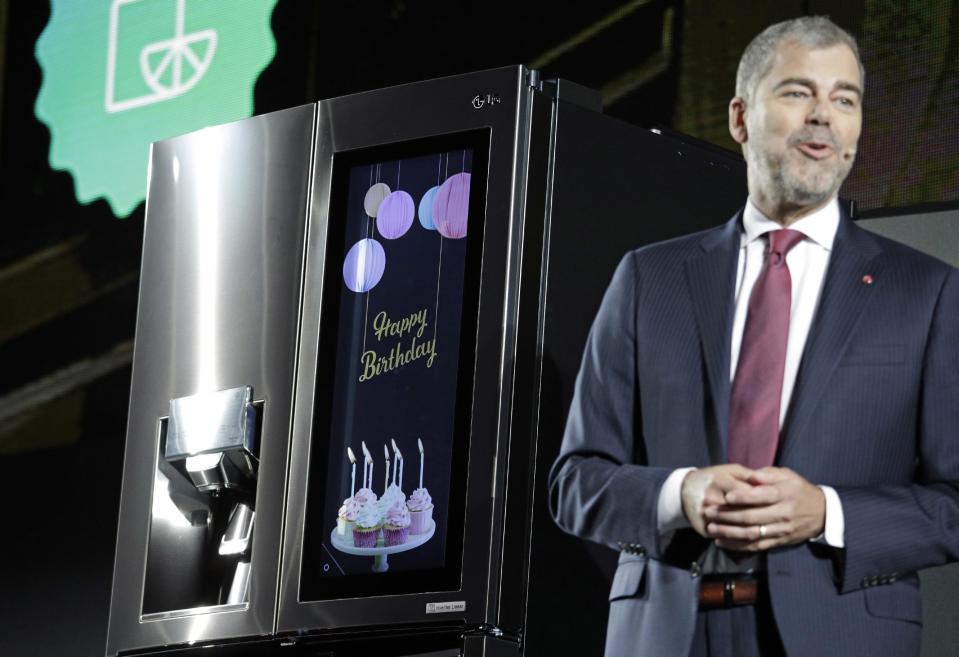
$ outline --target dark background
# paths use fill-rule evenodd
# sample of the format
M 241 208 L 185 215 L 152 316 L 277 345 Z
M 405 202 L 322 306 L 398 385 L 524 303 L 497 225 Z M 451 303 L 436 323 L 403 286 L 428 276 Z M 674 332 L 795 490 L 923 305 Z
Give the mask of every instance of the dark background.
M 475 3 L 458 0 L 396 0 L 341 2 L 279 0 L 272 21 L 278 51 L 254 88 L 256 114 L 334 96 L 437 76 L 518 63 L 601 90 L 606 113 L 643 126 L 663 125 L 733 150 L 726 128 L 726 112 L 739 55 L 750 38 L 771 22 L 806 13 L 827 13 L 859 38 L 866 67 L 865 128 L 858 164 L 843 192 L 868 212 L 895 212 L 918 205 L 955 204 L 959 191 L 959 8 L 957 0 L 724 2 L 704 0 L 594 0 L 588 3 L 500 2 Z M 0 557 L 0 653 L 4 655 L 100 655 L 104 652 L 126 420 L 144 206 L 117 220 L 103 200 L 80 206 L 75 200 L 71 175 L 48 167 L 49 131 L 32 114 L 42 75 L 32 50 L 50 15 L 47 2 L 0 0 L 0 214 L 4 228 L 0 246 L 0 495 L 3 523 Z

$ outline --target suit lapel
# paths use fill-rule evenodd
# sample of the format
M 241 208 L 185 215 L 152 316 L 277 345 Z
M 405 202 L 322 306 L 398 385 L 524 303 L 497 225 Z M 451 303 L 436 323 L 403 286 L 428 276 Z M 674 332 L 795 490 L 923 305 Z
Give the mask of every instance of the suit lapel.
M 734 288 L 740 243 L 741 211 L 721 228 L 707 234 L 700 244 L 701 250 L 687 260 L 686 267 L 691 299 L 695 314 L 709 386 L 715 430 L 707 432 L 709 455 L 712 463 L 722 463 L 726 461 L 730 383 L 730 336 L 734 304 Z
M 876 276 L 882 269 L 881 248 L 868 232 L 856 226 L 843 213 L 837 232 L 818 307 L 808 336 L 789 409 L 780 439 L 778 464 L 787 462 L 826 388 L 829 380 L 849 346 L 853 334 L 868 300 L 873 293 L 873 286 L 863 282 L 864 275 Z

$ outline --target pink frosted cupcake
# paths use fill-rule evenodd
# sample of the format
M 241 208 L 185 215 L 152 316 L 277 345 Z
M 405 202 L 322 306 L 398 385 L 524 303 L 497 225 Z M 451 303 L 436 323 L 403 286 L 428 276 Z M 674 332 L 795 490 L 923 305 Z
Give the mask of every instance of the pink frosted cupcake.
M 384 546 L 390 546 L 401 545 L 407 541 L 409 536 L 411 520 L 410 513 L 406 506 L 401 502 L 397 501 L 387 510 L 383 525 L 384 541 Z
M 382 524 L 381 517 L 375 504 L 368 504 L 361 507 L 358 513 L 353 530 L 353 542 L 356 547 L 369 548 L 376 547 L 377 542 Z
M 371 503 L 375 503 L 377 500 L 376 494 L 369 488 L 364 487 L 356 491 L 353 498 L 361 507 Z
M 398 501 L 405 506 L 406 500 L 406 496 L 397 484 L 391 484 L 383 493 L 379 501 L 384 513 Z
M 431 527 L 433 507 L 432 499 L 426 488 L 418 488 L 411 494 L 407 503 L 407 507 L 410 513 L 410 534 L 414 535 L 427 533 Z
M 347 498 L 343 503 L 338 512 L 336 529 L 337 533 L 343 540 L 353 541 L 353 531 L 358 514 L 362 506 L 353 498 Z

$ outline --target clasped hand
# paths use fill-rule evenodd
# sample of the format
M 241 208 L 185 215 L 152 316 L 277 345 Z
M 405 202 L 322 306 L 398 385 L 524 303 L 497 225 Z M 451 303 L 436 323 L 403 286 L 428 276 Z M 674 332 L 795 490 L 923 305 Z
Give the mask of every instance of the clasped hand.
M 821 489 L 788 468 L 770 467 L 753 470 L 737 464 L 725 464 L 691 471 L 684 478 L 681 491 L 683 510 L 693 529 L 703 536 L 714 540 L 717 546 L 730 550 L 756 552 L 803 542 L 822 534 L 825 520 L 825 497 Z

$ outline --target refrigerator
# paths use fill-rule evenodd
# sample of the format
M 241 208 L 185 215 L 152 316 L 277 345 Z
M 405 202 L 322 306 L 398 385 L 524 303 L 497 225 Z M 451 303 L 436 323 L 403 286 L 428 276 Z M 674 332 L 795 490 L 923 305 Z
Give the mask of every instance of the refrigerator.
M 376 90 L 279 111 L 157 142 L 151 148 L 144 243 L 107 654 L 464 655 L 601 655 L 614 550 L 563 535 L 549 520 L 546 475 L 559 446 L 586 335 L 615 266 L 629 249 L 725 222 L 745 200 L 745 166 L 739 156 L 664 129 L 638 128 L 603 114 L 598 92 L 515 66 Z

